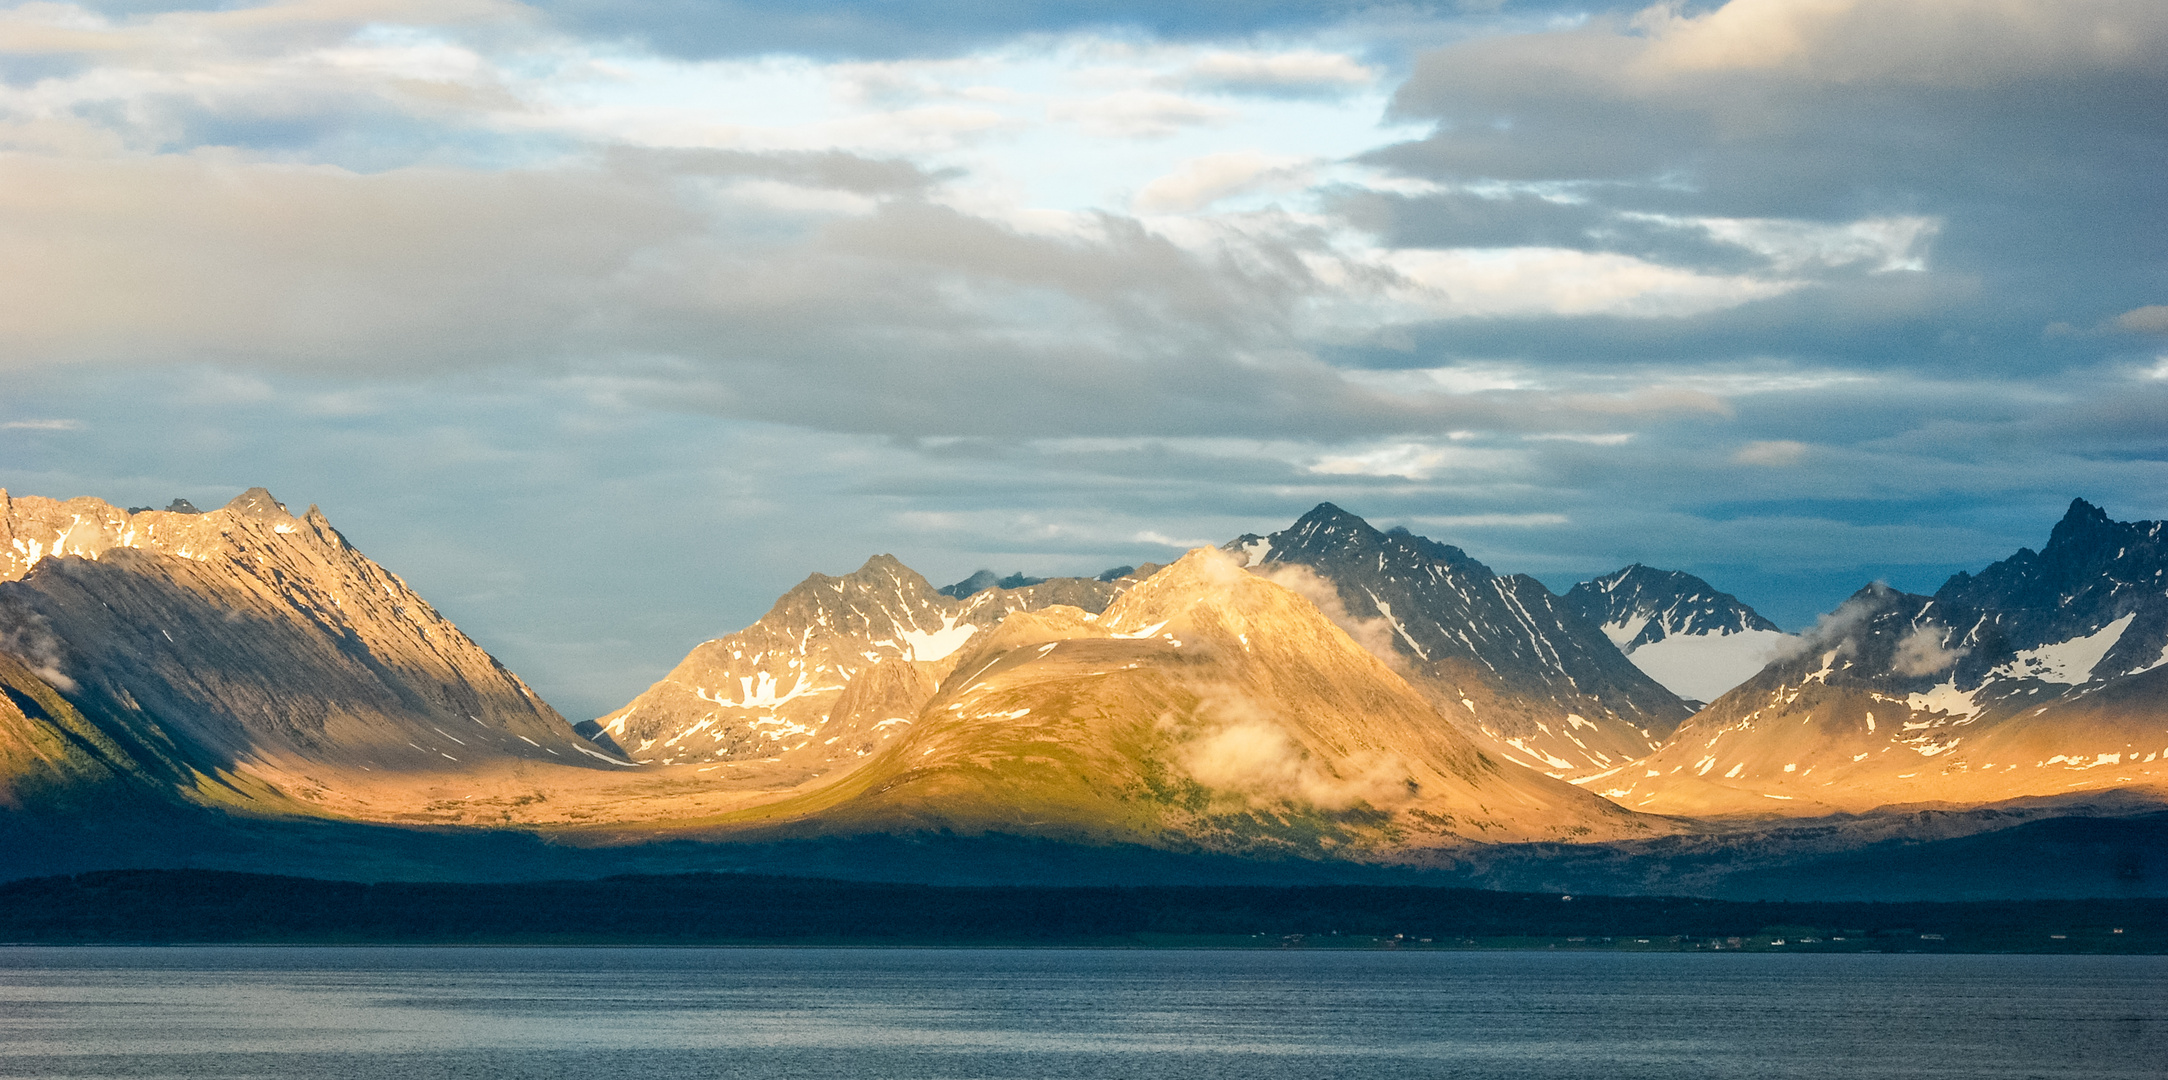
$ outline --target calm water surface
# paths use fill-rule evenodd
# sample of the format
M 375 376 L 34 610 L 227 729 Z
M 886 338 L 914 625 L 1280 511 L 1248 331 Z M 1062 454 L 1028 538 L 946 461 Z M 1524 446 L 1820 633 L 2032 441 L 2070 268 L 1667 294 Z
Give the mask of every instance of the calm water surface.
M 1231 1078 L 1491 1078 L 2168 1077 L 2168 958 L 1324 952 L 266 948 L 0 949 L 0 1077 L 246 1077 L 432 1080 L 439 1078 Z

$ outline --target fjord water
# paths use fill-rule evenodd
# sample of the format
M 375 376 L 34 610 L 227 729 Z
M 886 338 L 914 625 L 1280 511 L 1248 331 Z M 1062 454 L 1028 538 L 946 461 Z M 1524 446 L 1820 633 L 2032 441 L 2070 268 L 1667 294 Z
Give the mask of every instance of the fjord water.
M 2086 1077 L 2161 1077 L 2168 1061 L 2168 957 L 1216 951 L 186 947 L 180 948 L 0 948 L 0 1076 L 395 1080 L 611 1078 L 1313 1078 Z

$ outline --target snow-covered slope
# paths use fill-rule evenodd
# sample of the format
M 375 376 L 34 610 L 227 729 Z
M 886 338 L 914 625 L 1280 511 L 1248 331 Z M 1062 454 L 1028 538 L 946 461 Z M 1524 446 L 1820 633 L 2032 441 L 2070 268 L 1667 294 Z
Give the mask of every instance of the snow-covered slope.
M 1671 636 L 1637 647 L 1627 654 L 1628 659 L 1648 675 L 1689 702 L 1711 702 L 1763 669 L 1773 658 L 1796 642 L 1795 636 L 1772 630 L 1747 630 L 1738 632 Z
M 1246 535 L 1224 546 L 1246 558 L 1252 570 L 1309 593 L 1371 650 L 1390 661 L 1482 747 L 1510 761 L 1566 778 L 1601 772 L 1650 752 L 1690 711 L 1678 697 L 1637 668 L 1591 623 L 1530 576 L 1501 576 L 1460 550 L 1398 529 L 1384 533 L 1330 503 L 1320 505 L 1288 529 L 1268 536 Z
M 2113 522 L 2098 508 L 2077 500 L 2039 553 L 2026 550 L 1975 575 L 1957 574 L 1930 598 L 1876 586 L 1861 590 L 1771 666 L 1704 709 L 1658 753 L 1591 786 L 1629 806 L 1671 812 L 1754 809 L 1799 812 L 1921 801 L 1977 802 L 2082 789 L 2157 784 L 2168 774 L 2168 550 L 2161 522 Z
M 1635 565 L 1572 587 L 1561 599 L 1600 629 L 1641 670 L 1685 700 L 1708 703 L 1755 674 L 1795 639 L 1733 596 L 1719 591 L 1697 576 Z

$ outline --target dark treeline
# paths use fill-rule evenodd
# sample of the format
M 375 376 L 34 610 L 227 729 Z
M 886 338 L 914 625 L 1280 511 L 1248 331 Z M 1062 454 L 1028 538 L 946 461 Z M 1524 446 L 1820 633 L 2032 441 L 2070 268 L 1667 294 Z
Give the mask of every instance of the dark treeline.
M 1399 886 L 946 887 L 727 874 L 699 874 L 511 884 L 389 882 L 372 884 L 198 870 L 143 870 L 22 880 L 0 885 L 0 941 L 22 943 L 344 942 L 373 943 L 1233 945 L 1655 948 L 1732 947 L 1836 950 L 2168 952 L 2168 899 L 2130 899 L 1901 903 L 1739 902 L 1675 898 L 1572 896 Z

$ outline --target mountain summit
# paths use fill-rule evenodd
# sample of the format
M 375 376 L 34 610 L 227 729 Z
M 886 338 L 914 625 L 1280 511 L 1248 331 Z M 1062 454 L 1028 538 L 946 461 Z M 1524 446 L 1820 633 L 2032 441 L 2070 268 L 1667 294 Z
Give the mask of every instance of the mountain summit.
M 1712 700 L 1755 674 L 1793 638 L 1745 604 L 1694 575 L 1650 568 L 1637 563 L 1605 576 L 1577 584 L 1565 594 L 1562 601 L 1596 626 L 1638 667 L 1682 698 L 1699 703 Z
M 959 649 L 1009 613 L 1060 603 L 1095 612 L 1103 609 L 1131 580 L 1055 579 L 1019 588 L 986 587 L 961 599 L 944 594 L 892 556 L 884 553 L 844 577 L 814 574 L 784 595 L 763 618 L 744 630 L 696 646 L 668 675 L 624 706 L 580 730 L 647 763 L 775 762 L 792 775 L 811 775 L 854 766 L 907 725 L 949 670 Z
M 1397 529 L 1384 533 L 1332 503 L 1322 503 L 1281 533 L 1242 536 L 1224 548 L 1242 554 L 1251 570 L 1311 595 L 1330 614 L 1339 614 L 1354 636 L 1406 673 L 1410 681 L 1488 750 L 1510 761 L 1568 778 L 1601 772 L 1650 752 L 1690 711 L 1678 697 L 1637 668 L 1589 621 L 1532 577 L 1498 575 L 1462 550 Z
M 1668 832 L 1668 824 L 1636 817 L 1566 784 L 1496 760 L 1483 752 L 1402 679 L 1296 592 L 1249 573 L 1221 552 L 1202 548 L 1126 590 L 1099 615 L 1069 605 L 1017 612 L 968 642 L 937 691 L 862 768 L 827 788 L 739 816 L 747 826 L 828 832 L 915 830 L 1005 831 L 1100 841 L 1129 841 L 1242 853 L 1401 857 L 1420 850 L 1485 841 L 1610 837 Z
M 1593 787 L 1634 807 L 1686 813 L 1744 809 L 1814 812 L 1924 801 L 1969 803 L 2168 780 L 2168 584 L 2167 522 L 2113 522 L 2098 507 L 2076 500 L 2038 554 L 2026 548 L 1976 574 L 1955 574 L 1930 598 L 1872 585 L 1855 594 L 1761 673 L 1709 705 L 1658 754 Z
M 96 499 L 0 498 L 0 648 L 15 654 L 23 700 L 43 700 L 21 677 L 26 672 L 65 696 L 66 712 L 98 730 L 93 745 L 117 775 L 156 778 L 175 791 L 284 807 L 307 806 L 363 812 L 389 777 L 464 774 L 529 762 L 616 769 L 530 689 L 393 575 L 355 550 L 315 506 L 298 518 L 258 487 L 211 512 L 122 510 Z M 54 707 L 25 708 L 17 701 L 19 723 L 60 722 Z

